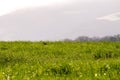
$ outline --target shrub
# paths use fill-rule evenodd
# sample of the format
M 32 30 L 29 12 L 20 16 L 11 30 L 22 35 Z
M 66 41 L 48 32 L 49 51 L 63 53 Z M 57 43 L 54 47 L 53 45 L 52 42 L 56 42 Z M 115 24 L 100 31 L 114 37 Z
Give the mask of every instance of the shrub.
M 94 59 L 105 59 L 114 58 L 118 58 L 120 56 L 119 52 L 120 53 L 119 51 L 107 50 L 106 50 L 102 49 L 104 50 L 99 50 L 94 53 L 93 56 Z
M 52 66 L 47 69 L 46 70 L 47 73 L 49 74 L 62 76 L 65 75 L 63 76 L 71 74 L 73 71 L 71 70 L 73 70 L 71 66 L 68 64 L 63 64 L 61 65 L 56 65 Z

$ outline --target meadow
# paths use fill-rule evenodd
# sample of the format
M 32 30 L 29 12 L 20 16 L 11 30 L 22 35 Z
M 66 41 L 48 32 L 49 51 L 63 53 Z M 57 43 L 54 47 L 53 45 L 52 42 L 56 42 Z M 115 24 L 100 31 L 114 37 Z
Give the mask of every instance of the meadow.
M 5 42 L 1 41 L 0 44 L 0 80 L 120 80 L 120 42 L 67 42 L 61 41 L 53 42 L 45 41 L 47 42 L 41 41 L 37 42 L 23 41 Z

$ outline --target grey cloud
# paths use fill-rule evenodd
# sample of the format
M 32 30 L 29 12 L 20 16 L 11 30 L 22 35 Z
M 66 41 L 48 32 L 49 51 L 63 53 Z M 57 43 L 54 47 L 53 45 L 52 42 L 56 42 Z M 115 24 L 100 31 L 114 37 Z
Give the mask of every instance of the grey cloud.
M 96 20 L 99 16 L 103 16 L 110 13 L 116 12 L 118 11 L 120 6 L 118 4 L 120 3 L 113 3 L 111 2 L 102 4 L 104 3 L 102 2 L 98 3 L 88 3 L 84 4 L 80 2 L 77 2 L 77 3 L 66 5 L 57 6 L 57 5 L 49 7 L 42 7 L 30 9 L 23 10 L 19 10 L 15 12 L 0 17 L 0 32 L 2 27 L 4 30 L 2 34 L 4 36 L 5 36 L 4 40 L 58 40 L 66 38 L 71 38 L 73 39 L 77 37 L 82 35 L 95 36 L 99 36 L 116 34 L 120 32 L 119 30 L 120 30 L 119 26 L 120 26 L 119 22 L 112 22 L 112 23 Z M 114 25 L 114 29 L 113 27 Z

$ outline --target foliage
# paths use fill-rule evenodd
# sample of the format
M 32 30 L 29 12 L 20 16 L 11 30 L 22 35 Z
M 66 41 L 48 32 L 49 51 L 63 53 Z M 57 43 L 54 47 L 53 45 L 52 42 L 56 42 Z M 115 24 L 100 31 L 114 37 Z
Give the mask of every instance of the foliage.
M 72 41 L 83 41 L 81 42 L 88 41 L 86 42 L 91 41 L 112 41 L 117 42 L 115 41 L 120 41 L 120 34 L 112 36 L 106 36 L 99 38 L 101 37 L 92 37 L 84 36 L 80 36 L 74 40 Z M 70 42 L 70 39 L 66 39 L 69 40 Z M 65 39 L 65 41 L 66 41 L 66 40 Z

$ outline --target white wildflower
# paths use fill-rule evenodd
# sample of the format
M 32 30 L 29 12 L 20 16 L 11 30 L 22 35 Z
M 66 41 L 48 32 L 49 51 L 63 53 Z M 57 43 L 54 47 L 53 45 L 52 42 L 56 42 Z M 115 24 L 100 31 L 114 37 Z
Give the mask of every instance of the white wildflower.
M 10 80 L 10 76 L 8 74 L 7 79 L 8 80 Z
M 96 78 L 98 76 L 96 72 L 95 75 Z
M 103 74 L 106 75 L 106 73 Z
M 3 72 L 2 74 L 4 75 L 6 73 Z

